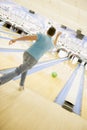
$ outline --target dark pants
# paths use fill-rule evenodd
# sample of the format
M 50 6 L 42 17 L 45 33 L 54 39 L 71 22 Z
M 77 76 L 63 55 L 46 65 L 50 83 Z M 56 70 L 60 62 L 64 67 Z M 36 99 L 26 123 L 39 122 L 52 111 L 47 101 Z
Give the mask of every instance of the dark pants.
M 24 52 L 23 57 L 23 64 L 22 64 L 13 71 L 9 73 L 4 75 L 5 76 L 0 77 L 0 85 L 1 85 L 9 81 L 15 77 L 21 74 L 21 78 L 20 85 L 23 86 L 24 84 L 24 83 L 28 69 L 31 69 L 37 62 L 37 60 L 27 52 Z

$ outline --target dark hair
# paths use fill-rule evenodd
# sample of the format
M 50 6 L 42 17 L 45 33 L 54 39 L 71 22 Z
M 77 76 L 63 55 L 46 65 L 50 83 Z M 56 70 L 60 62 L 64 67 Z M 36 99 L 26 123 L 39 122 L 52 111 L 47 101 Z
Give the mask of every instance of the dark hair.
M 48 35 L 53 36 L 55 34 L 56 30 L 52 25 L 48 30 L 47 33 Z

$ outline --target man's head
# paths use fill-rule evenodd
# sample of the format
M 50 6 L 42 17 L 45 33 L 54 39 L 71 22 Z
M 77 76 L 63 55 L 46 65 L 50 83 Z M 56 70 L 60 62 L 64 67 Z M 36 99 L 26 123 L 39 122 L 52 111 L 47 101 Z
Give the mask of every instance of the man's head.
M 54 36 L 54 35 L 56 31 L 56 29 L 52 26 L 47 30 L 47 34 L 51 36 L 51 37 Z

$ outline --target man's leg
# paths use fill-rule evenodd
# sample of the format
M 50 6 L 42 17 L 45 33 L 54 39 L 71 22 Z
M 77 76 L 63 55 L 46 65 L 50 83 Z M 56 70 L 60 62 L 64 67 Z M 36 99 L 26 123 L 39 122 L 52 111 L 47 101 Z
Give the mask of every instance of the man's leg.
M 23 64 L 18 67 L 13 71 L 4 75 L 1 77 L 0 78 L 0 85 L 4 84 L 9 81 L 13 79 L 15 77 L 19 75 L 23 72 L 28 70 L 28 65 L 29 64 L 25 63 Z
M 24 83 L 26 78 L 27 72 L 26 70 L 25 72 L 21 74 L 20 86 L 23 87 L 24 87 Z
M 9 73 L 8 73 L 4 75 L 1 77 L 0 78 L 0 85 L 1 85 L 9 81 L 15 77 L 19 75 L 14 71 Z
M 28 54 L 29 56 L 26 63 L 22 64 L 13 71 L 1 77 L 0 78 L 0 85 L 1 85 L 11 80 L 15 77 L 21 74 L 22 73 L 23 73 L 29 69 L 33 67 L 32 66 L 36 64 L 37 62 L 32 56 Z M 23 54 L 26 55 L 26 52 Z
M 27 72 L 28 71 L 23 72 L 21 75 L 20 85 L 23 89 L 24 87 L 24 83 L 26 78 Z M 24 53 L 23 56 L 23 63 L 26 63 L 29 57 L 28 53 Z
M 4 75 L 1 77 L 0 78 L 0 85 L 4 84 L 9 81 L 13 79 L 15 77 L 28 70 L 29 68 L 27 63 L 25 63 L 23 64 L 18 67 L 13 71 Z
M 0 85 L 4 84 L 9 81 L 13 79 L 15 77 L 21 74 L 23 69 L 24 72 L 25 68 L 27 68 L 27 64 L 23 64 L 18 67 L 13 71 L 4 75 L 1 77 L 0 78 Z
M 31 55 L 30 56 L 28 52 L 25 52 L 23 56 L 23 63 L 29 63 L 29 67 L 28 65 L 29 69 L 33 67 L 31 66 L 34 66 L 37 62 Z M 20 86 L 24 88 L 24 83 L 26 78 L 27 72 L 27 71 L 23 72 L 21 75 Z M 31 61 L 32 59 L 32 63 Z

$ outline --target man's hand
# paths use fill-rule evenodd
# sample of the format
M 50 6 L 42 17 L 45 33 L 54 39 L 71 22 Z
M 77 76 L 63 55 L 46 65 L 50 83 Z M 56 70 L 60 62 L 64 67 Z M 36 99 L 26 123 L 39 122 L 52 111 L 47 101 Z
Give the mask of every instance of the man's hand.
M 58 32 L 57 35 L 58 36 L 62 34 L 62 32 Z
M 9 41 L 9 45 L 10 45 L 16 42 L 16 40 L 14 39 Z

